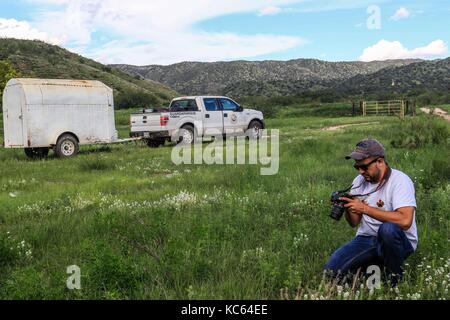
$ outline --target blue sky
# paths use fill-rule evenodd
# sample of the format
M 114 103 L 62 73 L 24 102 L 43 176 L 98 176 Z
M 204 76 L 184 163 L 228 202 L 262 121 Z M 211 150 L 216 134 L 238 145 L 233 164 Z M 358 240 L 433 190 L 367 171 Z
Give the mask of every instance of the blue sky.
M 385 0 L 374 1 L 360 0 L 221 0 L 127 0 L 0 0 L 0 37 L 12 37 L 26 39 L 37 39 L 56 44 L 104 63 L 123 63 L 139 65 L 156 64 L 169 64 L 184 61 L 210 61 L 251 60 L 285 60 L 301 58 L 314 58 L 331 61 L 361 60 L 365 61 L 404 58 L 434 59 L 448 57 L 450 2 L 446 0 L 423 1 Z

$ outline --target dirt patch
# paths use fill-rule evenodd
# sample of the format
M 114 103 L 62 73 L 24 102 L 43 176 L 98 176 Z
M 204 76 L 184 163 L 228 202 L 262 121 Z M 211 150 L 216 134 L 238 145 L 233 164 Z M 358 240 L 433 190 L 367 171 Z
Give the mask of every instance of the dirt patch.
M 425 113 L 429 114 L 433 114 L 441 117 L 447 120 L 448 121 L 450 121 L 450 115 L 445 111 L 440 108 L 432 108 L 434 109 L 426 108 L 421 108 L 420 110 Z
M 368 122 L 366 123 L 347 124 L 345 125 L 332 126 L 321 129 L 323 131 L 335 131 L 347 128 L 348 127 L 357 126 L 366 125 L 379 124 L 379 122 Z

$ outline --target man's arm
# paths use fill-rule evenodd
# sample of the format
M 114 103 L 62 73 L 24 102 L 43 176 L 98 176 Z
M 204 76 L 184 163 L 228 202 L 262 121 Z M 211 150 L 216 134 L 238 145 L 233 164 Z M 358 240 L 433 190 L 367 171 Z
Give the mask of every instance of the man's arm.
M 408 230 L 411 226 L 413 222 L 415 207 L 405 207 L 399 208 L 394 211 L 385 211 L 372 207 L 366 206 L 366 210 L 365 214 L 373 218 L 382 222 L 391 222 L 396 224 L 400 226 L 404 231 Z
M 360 223 L 362 219 L 362 215 L 354 213 L 349 212 L 349 211 L 347 208 L 345 211 L 345 217 L 349 225 L 353 228 L 357 227 Z
M 345 206 L 347 211 L 351 211 L 351 214 L 358 214 L 361 218 L 363 213 L 379 221 L 384 222 L 390 222 L 394 223 L 398 225 L 404 230 L 408 230 L 411 226 L 413 222 L 415 207 L 412 206 L 402 207 L 394 211 L 385 211 L 369 206 L 365 203 L 358 199 L 341 198 L 341 199 L 349 202 Z

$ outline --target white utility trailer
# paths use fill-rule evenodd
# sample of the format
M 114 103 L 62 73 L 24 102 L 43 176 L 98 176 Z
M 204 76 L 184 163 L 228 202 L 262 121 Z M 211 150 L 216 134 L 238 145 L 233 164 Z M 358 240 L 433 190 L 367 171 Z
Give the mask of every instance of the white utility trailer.
M 21 79 L 12 79 L 7 83 L 3 95 L 4 148 L 23 148 L 28 157 L 39 158 L 47 156 L 51 147 L 59 157 L 71 157 L 78 153 L 80 145 L 118 143 L 126 140 L 118 140 L 118 133 L 115 126 L 113 90 L 99 81 L 73 80 Z

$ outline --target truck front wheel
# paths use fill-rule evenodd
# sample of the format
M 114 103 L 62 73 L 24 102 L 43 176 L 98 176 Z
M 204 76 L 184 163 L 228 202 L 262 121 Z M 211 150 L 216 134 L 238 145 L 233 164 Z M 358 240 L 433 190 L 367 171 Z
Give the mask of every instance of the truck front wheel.
M 26 156 L 31 159 L 42 159 L 48 156 L 49 152 L 49 148 L 28 148 L 24 149 Z
M 79 144 L 76 138 L 72 135 L 68 134 L 64 134 L 59 138 L 55 147 L 55 152 L 59 158 L 67 158 L 75 156 L 79 151 Z
M 262 135 L 263 126 L 259 121 L 253 120 L 249 125 L 247 132 L 247 136 L 248 138 L 254 140 L 259 139 L 263 136 Z

